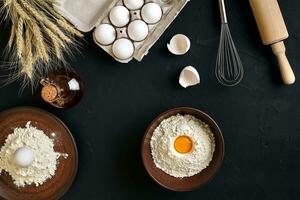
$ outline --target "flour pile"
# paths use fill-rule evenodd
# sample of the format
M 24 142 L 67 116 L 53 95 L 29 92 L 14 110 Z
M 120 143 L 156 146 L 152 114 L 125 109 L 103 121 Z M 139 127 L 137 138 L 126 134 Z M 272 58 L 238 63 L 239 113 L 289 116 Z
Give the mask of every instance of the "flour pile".
M 178 114 L 162 121 L 160 125 L 156 128 L 151 139 L 151 151 L 154 162 L 157 168 L 174 177 L 179 178 L 190 177 L 199 173 L 208 166 L 212 159 L 215 148 L 215 143 L 214 136 L 209 126 L 200 120 L 190 115 L 182 115 Z M 191 151 L 185 154 L 178 153 L 174 147 L 174 141 L 180 136 L 186 136 L 190 138 L 193 144 Z
M 23 187 L 27 185 L 35 184 L 37 186 L 41 185 L 46 182 L 46 180 L 54 176 L 57 168 L 57 159 L 62 155 L 54 151 L 54 143 L 43 131 L 36 128 L 30 125 L 30 122 L 28 122 L 25 128 L 15 128 L 13 133 L 8 136 L 5 142 L 4 146 L 2 146 L 0 153 L 0 174 L 4 171 L 8 172 L 11 176 L 13 180 L 15 185 L 19 187 Z M 28 147 L 34 152 L 35 158 L 32 164 L 28 167 L 21 167 L 16 165 L 13 160 L 14 154 L 18 149 L 24 147 Z

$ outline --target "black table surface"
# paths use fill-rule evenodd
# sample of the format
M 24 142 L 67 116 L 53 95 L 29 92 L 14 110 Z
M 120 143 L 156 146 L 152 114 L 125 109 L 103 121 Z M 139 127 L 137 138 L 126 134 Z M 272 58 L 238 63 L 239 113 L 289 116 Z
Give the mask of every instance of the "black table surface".
M 78 175 L 72 187 L 62 199 L 66 200 L 99 199 L 179 199 L 297 199 L 300 194 L 300 102 L 300 86 L 297 82 L 292 86 L 286 86 L 282 84 L 276 60 L 269 48 L 262 45 L 249 4 L 247 0 L 226 0 L 228 16 L 231 31 L 245 68 L 245 75 L 241 84 L 232 88 L 223 87 L 217 81 L 214 75 L 214 68 L 220 32 L 220 24 L 217 0 L 194 0 L 189 3 L 141 62 L 133 61 L 128 64 L 121 64 L 115 61 L 93 42 L 91 33 L 87 33 L 80 53 L 75 53 L 74 57 L 69 58 L 70 65 L 80 72 L 85 84 L 85 94 L 80 104 L 69 110 L 56 109 L 42 102 L 39 97 L 38 93 L 32 94 L 29 88 L 18 96 L 20 81 L 0 89 L 0 109 L 4 110 L 16 106 L 36 106 L 54 113 L 66 123 L 72 132 L 78 145 L 80 161 Z M 162 188 L 151 179 L 143 167 L 140 155 L 141 140 L 148 125 L 157 115 L 166 110 L 180 106 L 188 106 L 200 109 L 211 115 L 217 122 L 223 131 L 226 147 L 225 158 L 222 168 L 212 182 L 196 191 L 184 193 L 172 192 Z M 299 0 L 283 1 L 279 1 L 291 36 L 286 42 L 288 56 L 296 75 L 300 76 L 300 48 Z M 186 34 L 191 40 L 191 49 L 185 56 L 173 56 L 168 52 L 166 45 L 170 38 L 177 33 Z M 182 67 L 192 65 L 200 72 L 201 84 L 187 89 L 181 88 L 178 83 L 178 77 Z M 4 50 L 9 34 L 9 27 L 2 24 L 0 30 L 0 51 Z

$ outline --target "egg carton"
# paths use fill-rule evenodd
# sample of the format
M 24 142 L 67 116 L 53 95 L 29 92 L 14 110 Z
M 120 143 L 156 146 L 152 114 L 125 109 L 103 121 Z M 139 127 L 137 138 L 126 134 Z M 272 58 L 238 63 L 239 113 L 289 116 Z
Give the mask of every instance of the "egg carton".
M 108 45 L 104 45 L 97 41 L 95 34 L 95 30 L 93 35 L 95 43 L 103 49 L 116 60 L 122 63 L 127 63 L 133 59 L 141 61 L 155 43 L 184 7 L 190 0 L 144 0 L 143 6 L 139 9 L 135 10 L 131 10 L 124 5 L 124 0 L 60 0 L 59 3 L 54 5 L 55 10 L 63 16 L 75 26 L 79 30 L 83 32 L 89 32 L 96 28 L 102 24 L 110 24 L 115 30 L 116 36 L 114 41 Z M 141 11 L 145 5 L 150 3 L 155 3 L 160 6 L 162 13 L 160 20 L 154 24 L 146 23 L 148 27 L 148 34 L 146 38 L 141 41 L 135 41 L 130 38 L 128 34 L 128 26 L 132 21 L 139 20 L 145 21 L 141 15 Z M 111 10 L 117 6 L 123 6 L 127 8 L 130 14 L 130 19 L 128 23 L 122 27 L 118 27 L 113 24 L 109 16 Z M 117 40 L 122 38 L 127 39 L 133 44 L 133 52 L 131 56 L 125 59 L 118 58 L 113 51 L 113 45 Z M 125 46 L 124 52 L 129 51 Z

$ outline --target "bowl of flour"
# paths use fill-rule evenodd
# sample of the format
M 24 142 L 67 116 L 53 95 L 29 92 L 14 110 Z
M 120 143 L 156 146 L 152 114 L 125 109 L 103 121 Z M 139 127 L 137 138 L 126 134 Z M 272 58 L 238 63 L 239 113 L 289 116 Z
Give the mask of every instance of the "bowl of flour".
M 150 125 L 146 131 L 142 144 L 142 159 L 145 167 L 149 175 L 160 185 L 170 190 L 177 191 L 190 191 L 198 188 L 206 184 L 214 178 L 221 166 L 223 161 L 225 148 L 222 133 L 216 122 L 207 114 L 197 109 L 186 107 L 181 107 L 169 110 L 158 116 Z
M 33 107 L 19 107 L 0 112 L 0 199 L 19 200 L 58 200 L 66 193 L 74 181 L 78 167 L 78 155 L 75 141 L 70 131 L 62 121 L 46 111 Z M 19 162 L 16 162 L 16 154 L 21 149 L 26 149 L 31 151 L 35 157 L 30 165 L 26 166 L 21 166 Z M 23 161 L 28 159 L 24 152 L 23 155 Z

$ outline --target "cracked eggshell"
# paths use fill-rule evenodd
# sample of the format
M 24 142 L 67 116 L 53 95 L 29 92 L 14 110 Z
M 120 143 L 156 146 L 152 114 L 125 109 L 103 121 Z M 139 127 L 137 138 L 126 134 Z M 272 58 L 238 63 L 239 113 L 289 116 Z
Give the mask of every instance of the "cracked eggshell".
M 173 36 L 169 43 L 168 45 L 167 43 L 168 50 L 172 53 L 176 55 L 183 55 L 189 51 L 191 45 L 190 40 L 188 37 L 182 34 L 178 34 L 174 36 Z
M 191 66 L 187 66 L 181 71 L 179 79 L 179 82 L 182 87 L 187 88 L 187 87 L 196 85 L 200 83 L 200 77 L 198 72 L 195 68 Z

